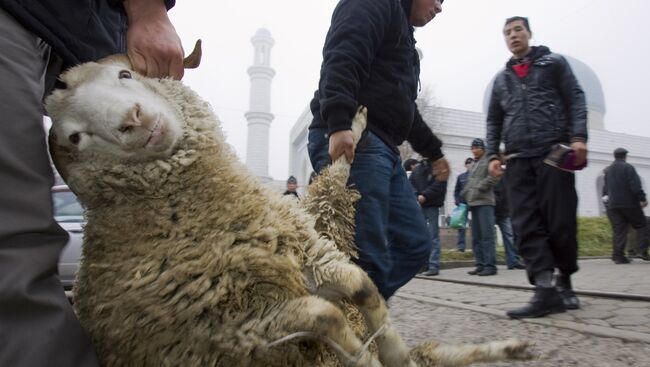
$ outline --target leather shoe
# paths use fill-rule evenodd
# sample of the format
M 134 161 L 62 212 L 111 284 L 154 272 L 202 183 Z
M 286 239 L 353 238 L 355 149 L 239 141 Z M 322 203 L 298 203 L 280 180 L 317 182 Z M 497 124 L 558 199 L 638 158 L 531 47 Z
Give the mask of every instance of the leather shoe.
M 421 275 L 426 276 L 435 276 L 439 275 L 439 271 L 437 270 L 427 270 L 427 271 L 421 274 Z
M 476 269 L 466 272 L 470 275 L 476 275 L 484 270 L 481 268 L 476 268 Z
M 562 299 L 566 309 L 571 310 L 580 309 L 580 302 L 572 288 L 570 277 L 566 276 L 559 275 L 556 279 L 556 288 Z
M 478 276 L 490 276 L 498 274 L 496 269 L 485 269 L 482 271 L 477 273 Z
M 543 317 L 550 314 L 566 312 L 566 307 L 560 295 L 555 287 L 545 288 L 536 286 L 534 295 L 527 305 L 517 309 L 511 310 L 506 312 L 507 316 L 514 319 L 531 318 Z
M 615 264 L 629 264 L 630 262 L 630 260 L 626 257 L 622 257 L 620 258 L 615 258 L 611 259 L 613 260 Z
M 641 259 L 645 261 L 650 261 L 650 254 L 647 253 L 649 252 L 644 252 L 646 253 L 641 253 L 636 255 L 635 257 Z
M 515 269 L 525 269 L 527 268 L 523 265 L 524 264 L 518 263 L 512 266 L 508 266 L 509 271 L 510 270 Z

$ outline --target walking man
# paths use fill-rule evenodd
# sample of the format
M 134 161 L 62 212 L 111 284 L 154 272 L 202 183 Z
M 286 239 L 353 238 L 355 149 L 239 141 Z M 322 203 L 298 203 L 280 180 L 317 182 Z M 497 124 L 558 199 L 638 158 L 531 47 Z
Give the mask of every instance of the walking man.
M 506 20 L 503 32 L 506 43 L 513 56 L 496 78 L 491 95 L 487 118 L 487 153 L 490 158 L 490 172 L 494 175 L 503 175 L 499 155 L 499 144 L 504 141 L 507 158 L 506 185 L 517 246 L 524 260 L 529 281 L 536 286 L 534 295 L 526 306 L 506 312 L 512 318 L 538 317 L 580 307 L 572 288 L 571 275 L 577 271 L 577 200 L 574 173 L 542 163 L 554 145 L 561 143 L 569 144 L 575 155 L 575 166 L 585 163 L 587 152 L 587 114 L 584 94 L 565 58 L 552 52 L 546 46 L 530 47 L 529 42 L 532 35 L 527 17 L 513 17 Z M 559 270 L 554 288 L 553 277 L 555 268 Z
M 488 276 L 497 274 L 496 262 L 495 225 L 494 209 L 495 199 L 493 190 L 498 178 L 489 174 L 488 169 L 489 158 L 485 153 L 485 142 L 478 138 L 472 141 L 471 148 L 475 161 L 470 171 L 467 184 L 462 193 L 470 208 L 472 219 L 471 229 L 472 233 L 473 251 L 476 268 L 467 273 L 471 275 Z
M 647 207 L 647 200 L 638 175 L 634 167 L 626 161 L 628 151 L 623 148 L 617 148 L 614 152 L 615 161 L 605 171 L 605 182 L 602 195 L 607 197 L 607 214 L 613 229 L 613 247 L 612 260 L 617 264 L 627 264 L 631 261 L 625 256 L 628 229 L 630 225 L 636 230 L 637 244 L 634 255 L 646 261 L 650 261 L 648 250 L 646 219 L 642 208 Z
M 355 260 L 369 275 L 386 300 L 415 275 L 426 262 L 431 252 L 431 239 L 411 186 L 404 171 L 397 147 L 405 140 L 409 141 L 413 149 L 432 163 L 440 181 L 446 181 L 449 174 L 449 166 L 441 150 L 442 143 L 424 122 L 415 104 L 418 89 L 419 59 L 415 46 L 414 27 L 423 27 L 442 11 L 442 0 L 341 0 L 334 11 L 331 25 L 325 40 L 319 87 L 310 105 L 314 118 L 310 126 L 308 150 L 313 167 L 318 172 L 326 165 L 344 155 L 352 165 L 349 181 L 361 194 L 361 199 L 356 205 L 355 240 L 359 250 L 359 258 Z M 368 108 L 368 127 L 354 152 L 351 122 L 359 106 Z
M 447 182 L 436 180 L 436 171 L 432 169 L 432 163 L 425 158 L 414 169 L 409 179 L 415 191 L 416 196 L 432 238 L 432 248 L 427 269 L 422 275 L 429 276 L 435 276 L 439 274 L 440 260 L 440 250 L 439 227 L 438 222 L 440 207 L 443 206 L 447 190 Z
M 467 204 L 464 198 L 461 194 L 467 183 L 468 178 L 470 169 L 475 161 L 470 157 L 465 160 L 464 164 L 466 171 L 458 175 L 455 186 L 454 193 L 455 205 L 458 206 L 461 204 Z M 458 231 L 457 250 L 460 252 L 464 252 L 465 250 L 466 228 L 459 228 Z M 468 210 L 465 213 L 465 222 L 467 222 Z

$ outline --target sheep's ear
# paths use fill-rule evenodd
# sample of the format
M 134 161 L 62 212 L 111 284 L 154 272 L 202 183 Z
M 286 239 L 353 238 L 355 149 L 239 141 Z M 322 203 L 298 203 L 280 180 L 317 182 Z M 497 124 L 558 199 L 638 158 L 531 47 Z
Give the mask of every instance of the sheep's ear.
M 201 45 L 202 41 L 200 39 L 196 41 L 194 48 L 190 55 L 187 56 L 184 60 L 184 68 L 189 69 L 193 69 L 198 67 L 200 63 L 202 55 L 202 50 Z
M 57 141 L 57 138 L 53 128 L 50 128 L 48 139 L 48 144 L 50 153 L 53 163 L 63 180 L 67 182 L 67 178 L 68 174 L 67 168 L 68 164 L 72 161 L 70 149 L 60 146 Z

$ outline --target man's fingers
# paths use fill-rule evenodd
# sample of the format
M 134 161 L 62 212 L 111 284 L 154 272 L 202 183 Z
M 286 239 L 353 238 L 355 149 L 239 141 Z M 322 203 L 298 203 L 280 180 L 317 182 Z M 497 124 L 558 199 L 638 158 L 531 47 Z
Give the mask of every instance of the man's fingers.
M 183 78 L 184 74 L 183 59 L 181 58 L 173 57 L 170 59 L 169 66 L 169 74 L 173 79 L 180 80 Z
M 147 67 L 145 59 L 141 54 L 137 53 L 127 53 L 127 57 L 128 56 L 134 70 L 138 73 L 142 75 L 147 75 Z

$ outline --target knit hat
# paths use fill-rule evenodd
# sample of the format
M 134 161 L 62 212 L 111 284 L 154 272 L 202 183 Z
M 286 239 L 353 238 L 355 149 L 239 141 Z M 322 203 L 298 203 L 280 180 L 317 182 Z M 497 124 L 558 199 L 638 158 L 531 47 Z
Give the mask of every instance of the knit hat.
M 625 158 L 628 152 L 625 148 L 619 147 L 614 150 L 614 157 L 617 158 Z
M 294 176 L 290 176 L 287 180 L 286 184 L 297 184 L 297 180 Z
M 465 165 L 474 163 L 474 159 L 472 158 L 467 158 L 465 161 Z
M 471 144 L 471 147 L 478 147 L 482 149 L 485 149 L 485 144 L 483 140 L 479 138 L 477 138 L 473 140 Z

